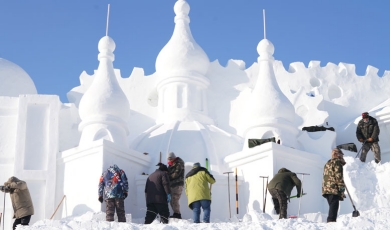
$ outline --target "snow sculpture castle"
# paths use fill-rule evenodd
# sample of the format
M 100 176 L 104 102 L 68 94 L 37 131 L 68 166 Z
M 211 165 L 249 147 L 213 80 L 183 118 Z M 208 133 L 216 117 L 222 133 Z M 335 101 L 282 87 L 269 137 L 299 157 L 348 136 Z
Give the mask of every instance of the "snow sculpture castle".
M 126 212 L 137 218 L 143 217 L 145 212 L 144 187 L 147 175 L 155 170 L 161 152 L 164 163 L 168 152 L 172 151 L 185 160 L 187 173 L 195 161 L 203 164 L 207 157 L 211 163 L 211 170 L 217 181 L 213 189 L 213 207 L 228 211 L 227 193 L 228 183 L 225 172 L 239 170 L 240 216 L 252 210 L 261 211 L 263 205 L 261 176 L 273 176 L 282 166 L 296 172 L 310 173 L 303 181 L 304 192 L 313 197 L 320 197 L 323 165 L 329 159 L 331 149 L 337 145 L 356 141 L 354 132 L 362 111 L 368 111 L 378 120 L 381 129 L 380 140 L 387 140 L 390 136 L 390 71 L 379 77 L 376 68 L 369 66 L 365 76 L 356 76 L 354 65 L 342 63 L 338 65 L 330 63 L 321 68 L 319 61 L 312 61 L 307 68 L 301 63 L 292 63 L 287 72 L 280 61 L 274 60 L 274 47 L 270 40 L 262 39 L 257 48 L 259 55 L 258 62 L 246 69 L 243 61 L 231 60 L 225 68 L 216 61 L 210 62 L 206 53 L 196 42 L 190 30 L 189 5 L 185 0 L 178 0 L 175 4 L 175 27 L 172 37 L 162 49 L 156 59 L 156 73 L 145 77 L 142 69 L 136 68 L 129 78 L 122 78 L 118 69 L 113 68 L 115 44 L 112 38 L 105 36 L 99 41 L 98 68 L 91 77 L 83 71 L 80 77 L 80 84 L 68 93 L 69 103 L 61 103 L 57 95 L 38 95 L 31 78 L 18 66 L 4 59 L 0 59 L 0 128 L 0 182 L 14 175 L 27 181 L 32 195 L 36 212 L 31 222 L 50 217 L 61 198 L 66 195 L 65 202 L 54 218 L 83 214 L 88 211 L 104 211 L 105 207 L 97 201 L 97 187 L 99 176 L 110 165 L 117 164 L 127 172 L 131 195 L 125 200 Z M 330 131 L 311 133 L 300 131 L 303 126 L 327 124 L 335 128 L 335 132 Z M 248 139 L 262 139 L 271 137 L 280 140 L 280 144 L 268 143 L 252 148 L 248 147 Z M 316 204 L 302 203 L 301 213 L 315 212 L 327 212 L 320 202 Z M 382 158 L 385 163 L 390 160 L 390 143 L 381 141 Z M 186 196 L 182 194 L 181 202 L 183 218 L 191 218 L 191 213 L 187 206 Z M 226 220 L 228 212 L 212 212 L 212 219 Z M 289 206 L 289 213 L 296 213 L 298 206 L 297 200 L 292 200 Z M 6 202 L 6 215 L 11 215 L 12 207 Z M 230 177 L 230 190 L 234 191 L 234 177 Z M 350 207 L 342 207 L 340 213 L 351 212 Z M 369 92 L 374 90 L 382 92 L 373 97 Z M 272 205 L 268 205 L 265 212 L 272 213 Z

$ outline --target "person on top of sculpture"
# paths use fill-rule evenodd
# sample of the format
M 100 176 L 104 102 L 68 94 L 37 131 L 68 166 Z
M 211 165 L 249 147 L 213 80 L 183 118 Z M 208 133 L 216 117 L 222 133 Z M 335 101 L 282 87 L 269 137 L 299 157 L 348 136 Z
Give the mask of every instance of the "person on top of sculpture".
M 375 162 L 378 163 L 381 161 L 381 152 L 379 144 L 378 145 L 380 131 L 378 123 L 376 119 L 371 116 L 370 117 L 368 112 L 364 112 L 363 114 L 362 112 L 362 118 L 359 122 L 357 126 L 356 132 L 356 136 L 359 141 L 363 143 L 361 155 L 360 156 L 360 161 L 365 162 L 368 151 L 371 149 L 374 153 Z
M 0 190 L 6 193 L 10 193 L 10 196 L 14 213 L 13 217 L 15 218 L 13 225 L 13 229 L 15 230 L 18 224 L 24 225 L 28 225 L 30 221 L 32 215 L 34 215 L 34 209 L 31 197 L 26 182 L 19 179 L 13 176 L 8 179 L 4 184 L 4 186 L 0 186 Z
M 276 213 L 279 214 L 279 219 L 287 219 L 287 202 L 289 199 L 292 190 L 296 185 L 298 199 L 301 195 L 301 181 L 296 174 L 285 168 L 281 168 L 268 184 L 268 190 L 272 197 L 273 202 Z
M 145 191 L 144 189 L 145 194 L 147 209 L 145 219 L 145 224 L 151 224 L 159 213 L 160 217 L 160 221 L 164 224 L 168 224 L 169 213 L 169 209 L 168 204 L 171 199 L 171 192 L 169 184 L 170 183 L 168 173 L 167 174 L 168 169 L 166 165 L 162 163 L 158 163 L 159 168 L 148 177 L 145 186 Z
M 325 164 L 323 173 L 322 188 L 322 196 L 327 199 L 329 207 L 327 222 L 336 222 L 338 209 L 339 209 L 339 201 L 346 197 L 344 193 L 346 188 L 343 177 L 343 167 L 346 163 L 343 157 L 343 153 L 340 149 L 336 148 L 332 150 L 331 159 Z
M 103 194 L 106 202 L 106 221 L 114 221 L 114 215 L 116 210 L 118 218 L 118 222 L 126 222 L 124 202 L 128 195 L 128 182 L 127 177 L 124 171 L 115 164 L 109 167 L 106 171 L 104 171 L 100 178 L 98 189 L 99 202 L 103 203 Z
M 173 214 L 170 218 L 176 218 L 181 219 L 180 205 L 179 202 L 183 190 L 184 184 L 184 174 L 185 170 L 184 166 L 184 162 L 180 157 L 176 157 L 176 155 L 172 152 L 170 152 L 167 157 L 168 163 L 168 173 L 170 181 L 171 196 L 172 196 L 170 203 L 171 206 L 174 213 Z

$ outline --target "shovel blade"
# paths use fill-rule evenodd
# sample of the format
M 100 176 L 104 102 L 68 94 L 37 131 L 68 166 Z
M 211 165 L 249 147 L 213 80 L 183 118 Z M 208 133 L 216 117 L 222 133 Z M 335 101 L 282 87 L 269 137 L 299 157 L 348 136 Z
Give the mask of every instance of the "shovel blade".
M 355 217 L 361 216 L 360 215 L 359 211 L 355 210 L 354 212 L 353 210 L 352 216 Z

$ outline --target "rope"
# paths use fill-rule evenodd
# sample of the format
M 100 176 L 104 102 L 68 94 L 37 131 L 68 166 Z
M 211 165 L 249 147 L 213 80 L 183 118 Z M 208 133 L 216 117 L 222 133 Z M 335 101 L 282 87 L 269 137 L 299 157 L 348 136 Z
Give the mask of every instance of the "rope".
M 168 222 L 169 220 L 169 219 L 164 217 L 160 215 L 159 214 L 159 213 L 154 212 L 150 210 L 143 208 L 140 209 L 142 210 L 146 210 L 147 212 L 151 212 L 155 214 L 156 214 L 156 216 L 154 220 L 157 219 L 157 215 L 161 216 L 159 217 L 162 218 L 163 218 L 167 220 Z

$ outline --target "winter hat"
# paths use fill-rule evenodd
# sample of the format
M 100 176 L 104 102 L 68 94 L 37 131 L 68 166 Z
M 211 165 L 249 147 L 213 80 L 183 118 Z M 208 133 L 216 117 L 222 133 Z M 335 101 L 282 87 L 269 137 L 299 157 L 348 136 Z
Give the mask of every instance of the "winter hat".
M 282 169 L 279 169 L 278 173 L 291 172 L 291 171 L 285 168 L 280 168 Z
M 170 152 L 170 154 L 169 152 L 167 158 L 172 158 L 172 159 L 176 158 L 176 154 L 175 156 L 174 152 Z
M 193 168 L 196 168 L 201 166 L 199 162 L 193 164 Z
M 338 148 L 334 148 L 332 151 L 331 156 L 333 158 L 339 158 L 340 155 L 344 155 L 342 151 Z
M 363 114 L 362 112 L 362 118 L 368 118 L 369 117 L 369 113 L 368 112 L 364 112 Z
M 168 169 L 166 165 L 162 163 L 158 163 L 157 166 L 159 166 L 159 170 L 164 171 L 168 171 Z

